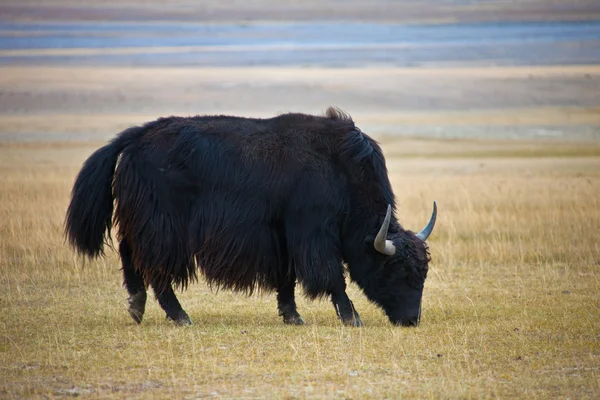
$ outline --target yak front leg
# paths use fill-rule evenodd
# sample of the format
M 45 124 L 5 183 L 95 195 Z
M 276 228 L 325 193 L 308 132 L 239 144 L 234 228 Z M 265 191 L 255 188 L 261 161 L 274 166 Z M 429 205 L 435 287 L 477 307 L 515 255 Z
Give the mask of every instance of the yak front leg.
M 347 295 L 345 291 L 345 284 L 344 287 L 330 292 L 332 302 L 336 310 L 336 312 L 341 321 L 347 326 L 360 327 L 365 326 L 361 320 L 359 315 L 355 309 L 352 302 Z

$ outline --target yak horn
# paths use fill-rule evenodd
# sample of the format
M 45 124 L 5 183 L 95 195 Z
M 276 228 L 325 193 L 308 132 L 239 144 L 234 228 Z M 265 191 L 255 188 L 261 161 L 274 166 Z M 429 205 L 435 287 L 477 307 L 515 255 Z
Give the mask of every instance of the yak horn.
M 426 241 L 432 232 L 435 225 L 437 213 L 437 208 L 435 200 L 433 203 L 433 211 L 430 219 L 427 225 L 418 233 L 416 235 L 420 240 Z
M 391 205 L 388 205 L 386 215 L 382 225 L 375 239 L 374 244 L 375 249 L 380 253 L 386 255 L 390 256 L 395 254 L 396 248 L 391 240 L 387 240 L 388 227 L 389 228 L 391 217 Z

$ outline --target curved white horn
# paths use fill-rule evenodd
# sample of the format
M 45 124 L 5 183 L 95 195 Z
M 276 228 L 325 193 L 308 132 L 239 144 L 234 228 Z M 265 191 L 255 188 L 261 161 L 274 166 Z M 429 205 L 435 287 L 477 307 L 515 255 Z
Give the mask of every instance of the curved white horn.
M 435 225 L 437 213 L 437 206 L 435 200 L 433 203 L 433 211 L 430 219 L 427 225 L 420 232 L 416 234 L 417 237 L 424 241 L 426 241 L 432 232 Z
M 396 249 L 392 241 L 387 240 L 388 227 L 389 228 L 391 217 L 391 205 L 388 205 L 386 215 L 382 225 L 375 239 L 374 244 L 375 249 L 382 254 L 390 256 L 395 254 Z

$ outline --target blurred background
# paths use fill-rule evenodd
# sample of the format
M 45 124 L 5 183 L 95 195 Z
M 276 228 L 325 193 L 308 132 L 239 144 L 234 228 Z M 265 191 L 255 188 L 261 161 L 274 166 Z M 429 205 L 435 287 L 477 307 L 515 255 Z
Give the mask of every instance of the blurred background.
M 600 383 L 600 0 L 370 0 L 201 1 L 115 0 L 1 0 L 0 11 L 0 310 L 0 398 L 62 397 L 137 398 L 399 398 L 525 398 L 598 398 Z M 298 294 L 299 308 L 308 326 L 291 330 L 278 318 L 274 293 L 249 298 L 226 291 L 213 292 L 203 282 L 178 295 L 196 325 L 190 329 L 175 329 L 164 321 L 164 313 L 150 295 L 143 325 L 138 328 L 128 316 L 116 251 L 97 261 L 84 262 L 64 243 L 63 222 L 74 179 L 86 157 L 123 129 L 167 115 L 227 114 L 268 118 L 283 112 L 323 113 L 331 104 L 351 113 L 358 127 L 381 142 L 403 227 L 419 230 L 429 218 L 434 198 L 441 212 L 429 244 L 432 257 L 424 293 L 422 325 L 416 330 L 395 329 L 355 284 L 347 290 L 367 327 L 360 330 L 341 328 L 329 301 L 311 302 Z
M 150 0 L 89 2 L 72 0 L 2 1 L 0 11 L 0 140 L 105 140 L 126 127 L 165 115 L 227 114 L 266 117 L 289 111 L 319 113 L 332 104 L 349 112 L 361 128 L 374 136 L 528 138 L 596 140 L 600 137 L 600 2 L 593 0 L 493 0 L 359 1 L 355 0 L 299 1 L 166 1 Z

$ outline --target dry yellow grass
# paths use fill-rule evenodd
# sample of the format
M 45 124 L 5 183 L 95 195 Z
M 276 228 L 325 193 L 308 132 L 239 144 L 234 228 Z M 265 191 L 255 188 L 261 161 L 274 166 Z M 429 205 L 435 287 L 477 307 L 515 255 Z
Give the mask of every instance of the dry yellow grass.
M 572 144 L 569 152 L 557 154 L 560 144 L 515 144 L 384 139 L 383 143 L 398 200 L 401 221 L 408 227 L 418 228 L 427 220 L 432 200 L 437 199 L 440 211 L 437 229 L 430 241 L 433 260 L 426 285 L 422 325 L 414 330 L 392 327 L 378 308 L 368 303 L 355 286 L 349 292 L 366 324 L 364 330 L 341 327 L 329 302 L 298 301 L 307 326 L 285 327 L 277 315 L 275 298 L 269 294 L 249 298 L 227 292 L 211 293 L 201 281 L 179 297 L 196 325 L 179 329 L 167 323 L 157 303 L 151 300 L 142 326 L 135 325 L 126 312 L 126 294 L 121 285 L 119 264 L 114 252 L 102 261 L 83 264 L 62 241 L 62 223 L 72 181 L 84 158 L 97 147 L 89 144 L 0 144 L 0 398 L 72 396 L 146 398 L 242 397 L 247 398 L 471 398 L 494 397 L 548 398 L 597 398 L 600 393 L 600 157 Z M 513 153 L 520 145 L 533 151 Z

